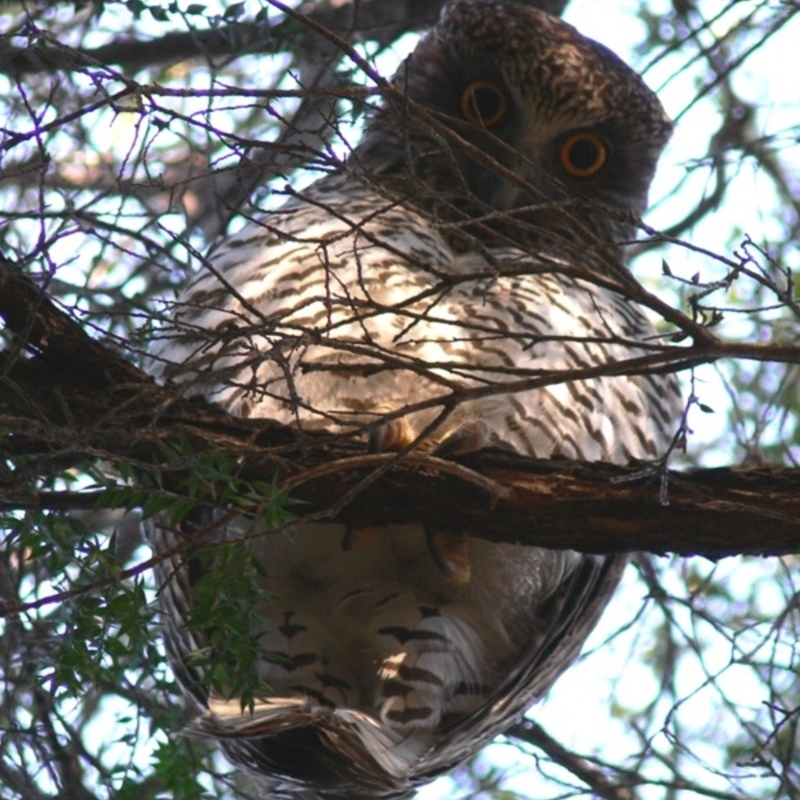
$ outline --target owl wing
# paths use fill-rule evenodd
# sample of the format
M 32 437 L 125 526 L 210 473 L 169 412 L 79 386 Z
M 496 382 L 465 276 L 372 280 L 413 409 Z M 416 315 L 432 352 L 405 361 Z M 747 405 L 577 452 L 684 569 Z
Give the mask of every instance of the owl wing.
M 468 716 L 455 722 L 420 761 L 416 773 L 425 781 L 451 769 L 502 733 L 533 704 L 543 697 L 556 680 L 574 662 L 617 587 L 628 561 L 627 555 L 602 556 L 582 554 L 576 566 L 537 612 L 534 632 L 517 661 L 481 707 Z M 480 741 L 476 740 L 476 732 L 480 732 Z

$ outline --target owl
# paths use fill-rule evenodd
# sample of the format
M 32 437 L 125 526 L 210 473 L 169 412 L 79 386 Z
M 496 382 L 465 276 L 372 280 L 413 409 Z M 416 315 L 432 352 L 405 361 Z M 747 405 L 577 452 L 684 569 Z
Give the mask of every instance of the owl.
M 618 463 L 666 456 L 683 409 L 674 376 L 644 370 L 636 360 L 661 346 L 651 323 L 626 290 L 633 282 L 623 262 L 671 124 L 656 97 L 619 57 L 556 18 L 520 3 L 454 0 L 399 70 L 353 151 L 303 190 L 289 190 L 281 208 L 251 217 L 241 231 L 220 241 L 174 303 L 151 348 L 150 369 L 161 381 L 219 404 L 235 416 L 275 420 L 295 429 L 299 438 L 321 432 L 359 438 L 365 450 L 455 458 L 491 446 L 535 457 Z M 272 531 L 263 519 L 244 517 L 231 501 L 173 524 L 166 517 L 149 521 L 147 534 L 156 553 L 166 647 L 176 676 L 199 713 L 190 732 L 217 740 L 231 762 L 260 777 L 270 798 L 399 798 L 471 756 L 527 710 L 574 660 L 620 579 L 626 559 L 486 541 L 461 530 L 433 530 L 409 523 L 357 529 L 299 519 Z M 231 568 L 217 553 L 225 542 L 247 550 L 260 588 L 241 638 L 255 655 L 257 685 L 245 689 L 226 678 L 224 652 L 208 667 L 213 631 L 231 622 L 194 615 L 202 577 Z

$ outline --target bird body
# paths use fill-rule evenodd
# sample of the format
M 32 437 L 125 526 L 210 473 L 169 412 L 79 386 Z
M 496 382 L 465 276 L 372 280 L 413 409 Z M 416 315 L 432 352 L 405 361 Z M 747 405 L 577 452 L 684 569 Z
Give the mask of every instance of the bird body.
M 638 375 L 563 381 L 564 372 L 645 356 L 647 340 L 656 341 L 652 327 L 640 309 L 623 296 L 575 276 L 575 267 L 555 254 L 504 245 L 482 251 L 457 252 L 429 219 L 345 174 L 327 178 L 229 240 L 209 256 L 214 272 L 202 271 L 174 306 L 171 325 L 161 331 L 154 371 L 173 381 L 191 380 L 191 388 L 239 416 L 257 416 L 310 429 L 368 432 L 389 413 L 422 404 L 429 408 L 402 413 L 418 433 L 434 421 L 455 391 L 472 390 L 478 398 L 460 400 L 440 427 L 451 430 L 472 417 L 490 422 L 494 441 L 536 457 L 562 457 L 623 463 L 664 453 L 664 428 L 674 422 L 675 392 L 661 393 L 662 376 Z M 537 391 L 519 390 L 520 382 L 550 383 Z M 582 266 L 589 276 L 591 261 Z
M 365 138 L 346 163 L 218 245 L 176 302 L 152 349 L 151 372 L 225 407 L 231 414 L 275 420 L 297 428 L 360 436 L 376 450 L 429 450 L 443 458 L 493 445 L 533 456 L 619 463 L 665 456 L 681 416 L 676 381 L 641 366 L 659 342 L 643 310 L 626 295 L 621 245 L 632 237 L 669 124 L 656 98 L 620 60 L 561 22 L 520 4 L 456 0 L 395 79 L 399 90 L 369 123 Z M 468 531 L 440 532 L 409 524 L 364 531 L 300 522 L 282 533 L 258 535 L 260 520 L 230 519 L 221 508 L 216 541 L 240 537 L 265 574 L 257 622 L 248 633 L 261 655 L 257 669 L 265 690 L 244 707 L 239 693 L 212 692 L 194 654 L 208 648 L 207 632 L 188 625 L 197 578 L 219 564 L 212 554 L 184 562 L 174 545 L 193 536 L 192 525 L 153 521 L 148 532 L 155 551 L 175 553 L 159 566 L 167 648 L 177 676 L 203 711 L 192 730 L 219 740 L 230 758 L 262 777 L 275 798 L 406 797 L 420 783 L 466 759 L 519 716 L 574 660 L 619 580 L 626 559 L 467 539 Z

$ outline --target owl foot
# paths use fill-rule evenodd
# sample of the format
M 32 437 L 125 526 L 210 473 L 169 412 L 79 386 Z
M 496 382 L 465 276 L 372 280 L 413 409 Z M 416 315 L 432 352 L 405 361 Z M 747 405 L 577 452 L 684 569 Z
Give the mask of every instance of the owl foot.
M 449 533 L 426 530 L 426 538 L 430 554 L 445 579 L 459 585 L 465 585 L 469 583 L 471 576 L 471 565 L 469 551 L 469 536 L 465 534 Z
M 471 575 L 468 536 L 437 531 L 425 531 L 430 554 L 445 579 L 458 585 L 468 585 Z M 435 448 L 434 455 L 446 457 L 480 449 L 492 438 L 487 425 L 480 421 L 471 421 L 455 429 Z M 416 440 L 416 434 L 407 419 L 403 417 L 376 426 L 370 435 L 369 448 L 371 452 L 400 451 L 411 445 Z M 343 549 L 348 551 L 367 547 L 375 539 L 375 528 L 349 528 L 342 542 Z
M 364 549 L 373 543 L 377 534 L 377 529 L 373 526 L 354 526 L 348 528 L 341 542 L 341 546 L 344 551 L 354 551 Z
M 467 585 L 471 578 L 471 565 L 469 553 L 469 536 L 465 534 L 458 534 L 426 530 L 426 539 L 430 556 L 446 580 L 459 585 Z M 374 544 L 380 528 L 373 526 L 354 526 L 348 528 L 341 541 L 341 549 L 347 552 L 364 550 Z
M 486 422 L 479 420 L 469 420 L 446 434 L 444 439 L 434 448 L 433 455 L 443 458 L 448 458 L 469 453 L 475 452 L 493 444 L 495 438 Z
M 471 577 L 471 565 L 469 553 L 469 535 L 430 531 L 426 531 L 430 554 L 446 579 L 460 585 L 468 584 Z M 433 449 L 433 455 L 443 458 L 447 458 L 478 451 L 491 444 L 494 438 L 487 424 L 481 420 L 469 420 L 446 434 L 444 439 Z
M 391 451 L 398 452 L 413 444 L 416 438 L 413 428 L 406 418 L 402 417 L 377 425 L 370 434 L 368 444 L 369 452 L 376 453 Z

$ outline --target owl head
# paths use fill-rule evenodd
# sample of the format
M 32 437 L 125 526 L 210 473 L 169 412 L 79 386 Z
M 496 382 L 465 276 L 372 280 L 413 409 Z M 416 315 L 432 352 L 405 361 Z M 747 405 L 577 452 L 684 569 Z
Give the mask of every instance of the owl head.
M 371 123 L 355 158 L 365 167 L 379 174 L 442 220 L 480 220 L 484 231 L 503 231 L 509 238 L 584 240 L 617 245 L 634 237 L 636 220 L 646 206 L 648 189 L 660 154 L 673 128 L 656 95 L 614 53 L 557 18 L 519 3 L 478 0 L 456 0 L 445 7 L 438 25 L 424 38 L 396 74 L 390 95 Z

